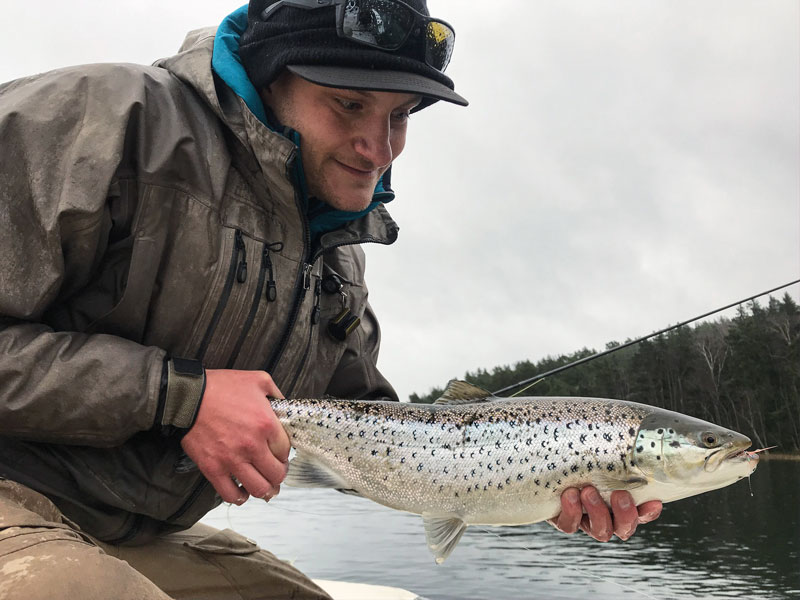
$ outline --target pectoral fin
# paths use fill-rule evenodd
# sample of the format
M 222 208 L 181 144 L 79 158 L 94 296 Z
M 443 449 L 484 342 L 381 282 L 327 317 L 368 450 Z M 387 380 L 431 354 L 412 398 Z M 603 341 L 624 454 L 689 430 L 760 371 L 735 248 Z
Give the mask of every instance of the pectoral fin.
M 344 490 L 352 489 L 352 485 L 336 472 L 315 457 L 298 450 L 294 457 L 290 460 L 287 475 L 284 481 L 286 485 L 297 487 L 311 487 L 332 488 Z
M 423 515 L 423 518 L 428 546 L 432 553 L 434 554 L 436 563 L 441 564 L 451 553 L 459 541 L 467 526 L 459 517 L 437 517 Z
M 632 476 L 625 478 L 616 478 L 612 476 L 601 475 L 592 476 L 592 484 L 600 491 L 604 491 L 625 490 L 630 491 L 641 487 L 647 484 L 647 479 L 643 477 Z

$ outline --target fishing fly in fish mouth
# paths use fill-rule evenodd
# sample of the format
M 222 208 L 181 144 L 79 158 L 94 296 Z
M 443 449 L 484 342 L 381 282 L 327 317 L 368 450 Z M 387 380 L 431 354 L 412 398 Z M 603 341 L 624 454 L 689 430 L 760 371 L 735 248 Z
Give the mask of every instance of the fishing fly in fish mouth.
M 388 507 L 422 515 L 429 548 L 439 564 L 454 550 L 468 525 L 520 525 L 551 519 L 561 511 L 560 494 L 567 488 L 593 485 L 608 505 L 614 490 L 628 490 L 637 505 L 650 500 L 669 502 L 723 487 L 749 476 L 757 467 L 759 451 L 746 451 L 752 443 L 746 436 L 702 420 L 647 405 L 612 399 L 539 397 L 499 398 L 466 382 L 451 381 L 443 396 L 432 405 L 324 399 L 271 399 L 272 407 L 286 430 L 296 453 L 289 466 L 285 484 L 300 487 L 328 487 L 370 499 Z

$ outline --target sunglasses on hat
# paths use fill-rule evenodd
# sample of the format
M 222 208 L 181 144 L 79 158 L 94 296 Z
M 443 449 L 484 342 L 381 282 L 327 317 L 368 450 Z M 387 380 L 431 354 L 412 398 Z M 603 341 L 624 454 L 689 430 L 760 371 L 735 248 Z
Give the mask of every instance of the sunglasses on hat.
M 303 9 L 314 9 L 332 6 L 336 6 L 337 33 L 340 37 L 386 51 L 394 51 L 403 46 L 412 34 L 417 35 L 423 34 L 425 42 L 425 63 L 443 73 L 453 54 L 455 33 L 452 27 L 444 21 L 426 16 L 400 0 L 278 0 L 261 12 L 261 20 L 266 21 L 275 11 L 284 6 Z

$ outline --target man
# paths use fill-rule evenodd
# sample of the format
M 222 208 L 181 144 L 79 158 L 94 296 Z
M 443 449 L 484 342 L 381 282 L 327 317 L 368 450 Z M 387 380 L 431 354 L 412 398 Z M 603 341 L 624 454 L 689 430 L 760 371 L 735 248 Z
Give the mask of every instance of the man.
M 393 243 L 398 231 L 383 205 L 392 200 L 390 166 L 404 148 L 408 114 L 440 100 L 467 105 L 445 73 L 455 37 L 448 23 L 428 17 L 424 1 L 255 0 L 226 19 L 218 30 L 190 33 L 179 54 L 150 66 L 102 65 L 64 69 L 0 86 L 0 278 L 0 598 L 327 598 L 309 579 L 241 536 L 195 523 L 221 501 L 241 504 L 251 496 L 268 500 L 276 494 L 287 470 L 289 441 L 265 398 L 287 395 L 398 399 L 376 367 L 380 331 L 367 300 L 362 242 Z M 558 528 L 572 532 L 581 525 L 596 538 L 629 537 L 638 522 L 657 516 L 658 503 L 637 510 L 625 492 L 612 499 L 614 521 L 592 488 L 565 491 Z

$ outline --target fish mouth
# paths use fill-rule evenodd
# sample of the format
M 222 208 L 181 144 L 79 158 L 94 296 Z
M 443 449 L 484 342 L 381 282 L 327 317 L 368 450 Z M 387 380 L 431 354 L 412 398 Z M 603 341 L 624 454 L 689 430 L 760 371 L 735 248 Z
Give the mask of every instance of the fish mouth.
M 715 471 L 721 464 L 729 462 L 753 461 L 758 462 L 758 455 L 747 451 L 751 444 L 743 447 L 739 445 L 731 450 L 730 446 L 717 449 L 705 458 L 705 463 L 704 470 L 709 471 Z

